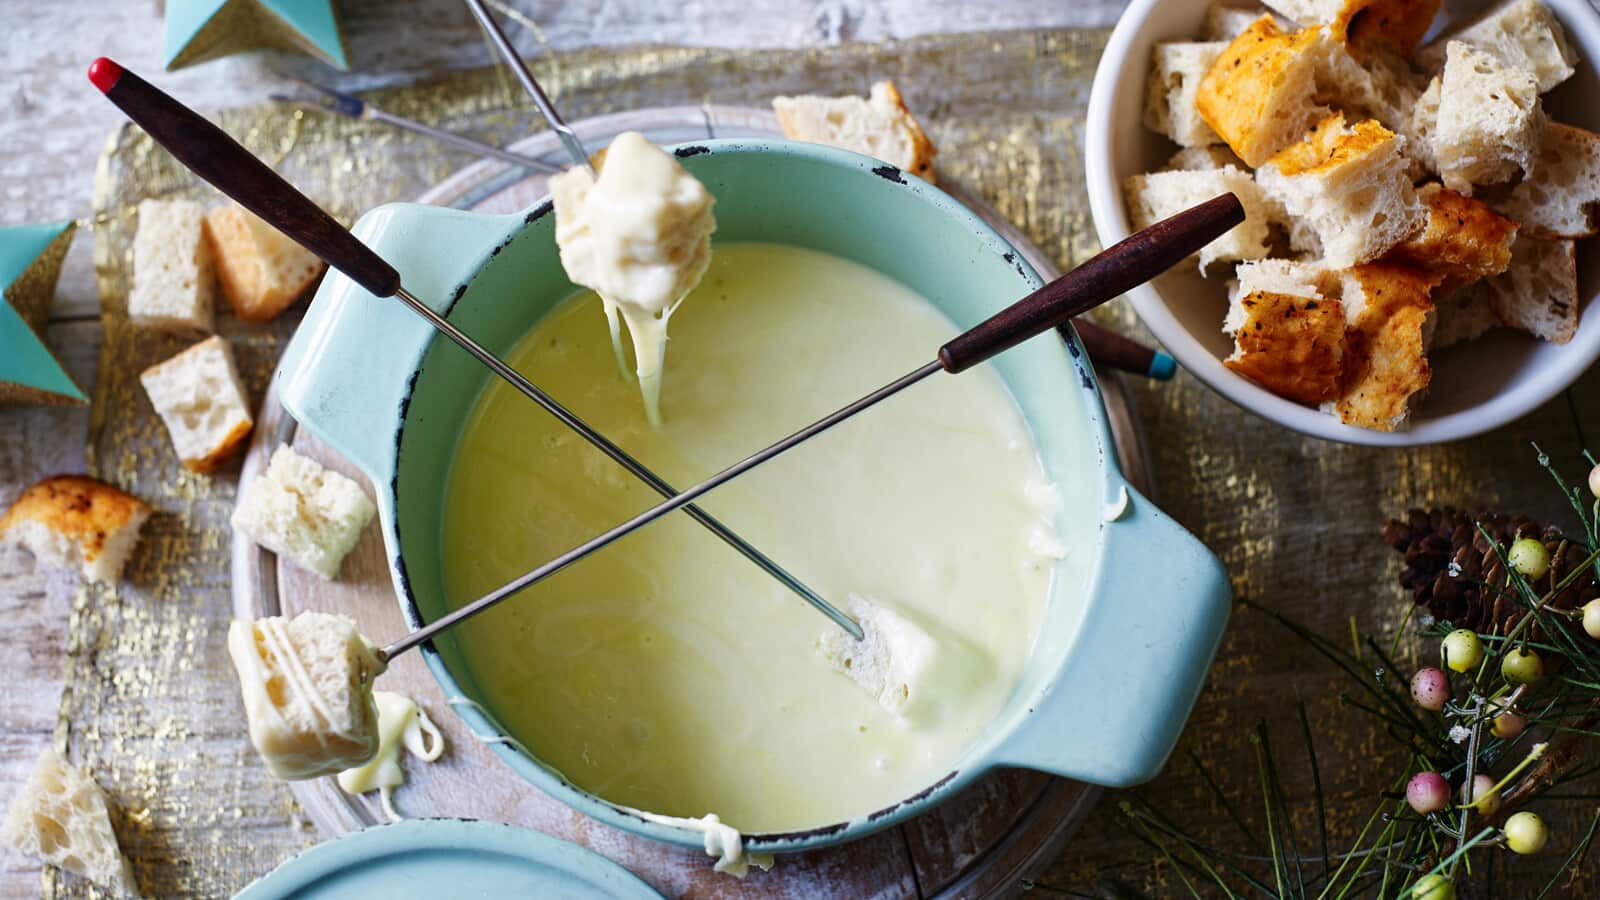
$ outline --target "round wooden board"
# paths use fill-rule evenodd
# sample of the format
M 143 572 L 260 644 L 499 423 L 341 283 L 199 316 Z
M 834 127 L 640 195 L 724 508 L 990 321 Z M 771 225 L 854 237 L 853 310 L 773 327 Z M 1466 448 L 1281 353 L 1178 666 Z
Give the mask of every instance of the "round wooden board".
M 1023 880 L 1055 856 L 1098 797 L 1099 788 L 1024 770 L 999 770 L 926 815 L 841 847 L 780 857 L 773 870 L 740 880 L 714 873 L 706 855 L 633 836 L 589 819 L 536 790 L 511 772 L 453 715 L 419 655 L 407 653 L 388 670 L 381 687 L 414 697 L 446 734 L 450 750 L 438 763 L 407 765 L 408 783 L 396 793 L 395 805 L 405 816 L 485 819 L 528 827 L 589 847 L 629 868 L 670 897 L 798 897 L 837 896 L 885 898 L 1010 896 L 1020 892 Z M 296 613 L 306 610 L 336 611 L 356 618 L 362 631 L 380 641 L 398 635 L 403 628 L 378 528 L 369 528 L 334 582 L 325 582 L 235 535 L 233 546 L 234 613 L 242 618 Z M 710 106 L 646 110 L 586 119 L 573 127 L 592 151 L 626 129 L 640 131 L 659 143 L 680 143 L 717 137 L 771 137 L 779 134 L 775 117 L 767 110 Z M 543 198 L 546 176 L 486 160 L 467 167 L 420 197 L 420 202 L 488 212 L 514 212 Z M 284 442 L 371 487 L 356 469 L 295 424 L 278 402 L 276 382 L 268 390 L 241 476 L 247 484 L 265 464 L 273 448 Z M 375 796 L 351 797 L 326 778 L 292 784 L 292 791 L 324 835 L 331 837 L 384 821 Z M 1099 377 L 1122 468 L 1134 485 L 1149 496 L 1152 488 L 1138 430 L 1120 374 L 1100 372 Z M 943 187 L 989 221 L 1047 279 L 1059 274 L 1055 264 L 988 206 L 948 184 Z M 560 165 L 565 153 L 550 132 L 514 144 L 516 151 Z

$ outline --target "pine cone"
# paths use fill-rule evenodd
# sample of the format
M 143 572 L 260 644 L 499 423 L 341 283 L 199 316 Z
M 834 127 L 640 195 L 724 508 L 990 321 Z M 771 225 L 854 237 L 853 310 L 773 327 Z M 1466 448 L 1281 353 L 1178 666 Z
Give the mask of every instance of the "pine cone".
M 1491 545 L 1475 526 L 1479 523 L 1503 549 L 1520 537 L 1537 537 L 1552 554 L 1550 573 L 1533 587 L 1547 592 L 1571 573 L 1589 554 L 1581 543 L 1567 542 L 1564 548 L 1562 532 L 1522 516 L 1512 517 L 1487 510 L 1471 516 L 1448 507 L 1442 510 L 1409 510 L 1404 520 L 1391 520 L 1383 528 L 1383 540 L 1406 557 L 1399 581 L 1434 618 L 1483 633 L 1505 633 L 1526 613 L 1526 606 L 1506 588 L 1510 581 Z M 1579 578 L 1551 602 L 1550 607 L 1569 610 L 1600 596 L 1600 585 L 1592 576 Z

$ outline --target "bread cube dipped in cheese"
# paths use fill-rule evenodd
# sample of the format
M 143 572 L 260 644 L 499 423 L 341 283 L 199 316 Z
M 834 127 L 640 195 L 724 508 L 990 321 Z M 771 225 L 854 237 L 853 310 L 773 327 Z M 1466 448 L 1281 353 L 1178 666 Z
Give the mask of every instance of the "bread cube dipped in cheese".
M 1511 262 L 1505 271 L 1486 280 L 1490 303 L 1497 317 L 1506 325 L 1526 332 L 1546 341 L 1561 344 L 1569 342 L 1576 335 L 1580 311 L 1575 242 L 1562 239 L 1551 240 L 1522 236 L 1513 245 Z
M 304 611 L 292 618 L 272 617 L 231 623 L 228 634 L 228 649 L 238 675 L 252 743 L 273 774 L 285 780 L 301 780 L 334 774 L 366 764 L 377 754 L 380 744 L 378 712 L 373 695 L 373 680 L 387 668 L 378 651 L 346 616 Z
M 1446 187 L 1470 196 L 1475 186 L 1506 183 L 1521 175 L 1532 174 L 1546 122 L 1534 76 L 1525 70 L 1504 65 L 1497 58 L 1457 40 L 1449 44 L 1446 64 L 1441 76 L 1437 118 L 1430 133 L 1439 173 Z
M 177 455 L 185 467 L 197 472 L 211 472 L 224 463 L 245 441 L 253 426 L 246 393 L 241 383 L 229 344 L 221 336 L 213 336 L 142 372 L 139 379 L 166 427 Z
M 1534 75 L 1539 93 L 1547 92 L 1573 75 L 1579 57 L 1564 29 L 1552 11 L 1539 0 L 1506 0 L 1482 12 L 1480 16 L 1446 32 L 1417 52 L 1416 59 L 1423 68 L 1437 73 L 1446 66 L 1449 42 L 1461 42 L 1493 56 L 1506 66 L 1526 70 Z
M 327 267 L 322 260 L 243 207 L 232 203 L 208 212 L 204 221 L 204 230 L 212 248 L 218 280 L 223 295 L 240 319 L 252 322 L 268 322 L 290 306 L 314 284 Z
M 1342 113 L 1335 113 L 1317 124 L 1304 139 L 1275 155 L 1256 172 L 1256 180 L 1290 215 L 1304 220 L 1319 238 L 1324 265 L 1332 269 L 1344 268 L 1375 259 L 1422 228 L 1428 216 L 1409 179 L 1409 162 L 1400 154 L 1404 140 L 1371 119 L 1348 127 Z
M 1385 257 L 1386 261 L 1403 263 L 1441 275 L 1440 293 L 1452 293 L 1466 285 L 1505 271 L 1512 259 L 1512 247 L 1519 230 L 1517 222 L 1496 213 L 1487 204 L 1434 183 L 1429 183 L 1417 189 L 1418 198 L 1427 208 L 1427 220 L 1423 229 L 1395 246 Z
M 779 96 L 772 99 L 772 107 L 787 138 L 839 147 L 879 159 L 931 183 L 938 182 L 932 163 L 938 151 L 907 107 L 893 80 L 872 84 L 868 97 Z
M 118 895 L 138 896 L 139 892 L 132 871 L 117 842 L 103 793 L 86 770 L 68 764 L 54 748 L 44 749 L 29 776 L 14 799 L 0 828 L 0 840 L 43 862 L 73 872 Z
M 1543 133 L 1532 173 L 1520 181 L 1502 198 L 1491 198 L 1489 202 L 1506 215 L 1519 222 L 1528 235 L 1549 239 L 1557 238 L 1576 239 L 1597 234 L 1596 213 L 1600 208 L 1600 134 L 1555 122 L 1548 122 Z
M 1239 199 L 1245 210 L 1245 221 L 1199 250 L 1198 263 L 1203 273 L 1215 261 L 1232 261 L 1261 258 L 1268 255 L 1269 224 L 1270 216 L 1260 189 L 1249 174 L 1230 165 L 1219 169 L 1166 171 L 1128 177 L 1125 183 L 1125 195 L 1134 229 L 1141 229 L 1222 194 L 1231 192 Z
M 1220 138 L 1201 116 L 1196 104 L 1196 98 L 1202 81 L 1227 44 L 1223 42 L 1164 42 L 1156 45 L 1152 53 L 1151 71 L 1148 77 L 1144 121 L 1147 128 L 1165 135 L 1182 147 L 1202 147 L 1218 143 Z
M 1409 56 L 1429 30 L 1441 4 L 1440 0 L 1265 0 L 1267 6 L 1303 27 L 1329 26 L 1340 39 L 1357 48 L 1388 47 L 1404 56 Z
M 140 529 L 153 512 L 148 504 L 131 494 L 87 476 L 64 475 L 47 478 L 26 489 L 0 518 L 0 540 L 17 543 L 31 551 L 42 564 L 60 568 L 78 568 L 86 579 L 108 585 L 115 585 L 138 540 Z
M 1431 383 L 1432 371 L 1426 354 L 1432 338 L 1435 308 L 1431 296 L 1442 276 L 1400 264 L 1374 263 L 1329 273 L 1329 291 L 1338 295 L 1347 325 L 1343 367 L 1337 399 L 1323 406 L 1346 424 L 1377 431 L 1394 431 L 1405 427 L 1414 405 Z
M 326 468 L 286 446 L 277 447 L 264 471 L 244 488 L 232 517 L 232 526 L 263 547 L 289 559 L 329 581 L 337 577 L 342 560 L 356 544 L 377 509 L 358 484 L 349 478 Z
M 211 248 L 203 233 L 204 208 L 194 201 L 146 199 L 139 204 L 137 228 L 133 244 L 133 281 L 128 300 L 128 315 L 135 324 L 172 332 L 198 334 L 214 330 L 215 271 Z

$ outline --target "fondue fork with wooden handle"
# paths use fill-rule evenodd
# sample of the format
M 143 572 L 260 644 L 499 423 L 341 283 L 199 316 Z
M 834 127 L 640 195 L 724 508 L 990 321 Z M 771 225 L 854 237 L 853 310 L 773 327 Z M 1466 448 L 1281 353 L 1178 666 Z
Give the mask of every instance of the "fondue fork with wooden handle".
M 109 59 L 100 58 L 88 68 L 90 81 L 185 166 L 377 297 L 395 297 L 489 369 L 546 410 L 663 497 L 679 496 L 676 489 L 406 290 L 397 271 L 329 215 L 215 125 Z M 740 536 L 694 505 L 684 511 L 858 640 L 864 637 L 860 625 Z
M 695 486 L 626 521 L 390 644 L 381 651 L 386 659 L 428 641 L 437 634 L 485 610 L 773 458 L 938 372 L 961 373 L 1028 339 L 1049 330 L 1158 276 L 1245 220 L 1245 212 L 1238 198 L 1229 192 L 1139 231 L 943 345 L 932 361 L 728 467 Z

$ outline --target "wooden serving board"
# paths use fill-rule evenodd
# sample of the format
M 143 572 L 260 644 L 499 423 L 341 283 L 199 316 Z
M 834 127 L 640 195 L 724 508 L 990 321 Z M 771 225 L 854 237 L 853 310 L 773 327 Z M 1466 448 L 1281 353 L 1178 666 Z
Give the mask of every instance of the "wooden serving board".
M 543 794 L 514 774 L 454 716 L 419 654 L 405 654 L 389 669 L 380 687 L 413 696 L 445 733 L 450 749 L 437 764 L 407 764 L 408 783 L 396 793 L 395 806 L 409 817 L 461 817 L 493 820 L 531 828 L 592 848 L 635 872 L 670 897 L 800 897 L 833 896 L 889 898 L 1010 896 L 1021 891 L 1023 880 L 1052 860 L 1098 797 L 1099 788 L 1024 770 L 999 770 L 923 816 L 843 846 L 779 858 L 773 870 L 738 880 L 714 872 L 705 854 L 640 838 L 590 819 Z M 372 527 L 344 563 L 339 580 L 329 583 L 290 565 L 236 535 L 232 549 L 235 614 L 242 617 L 297 613 L 305 610 L 336 611 L 355 618 L 363 632 L 382 642 L 404 629 L 378 528 Z M 720 137 L 767 137 L 779 134 L 774 117 L 766 110 L 710 106 L 646 110 L 593 118 L 573 126 L 589 148 L 599 148 L 623 130 L 639 130 L 660 144 Z M 418 198 L 420 202 L 488 212 L 512 212 L 528 207 L 545 195 L 545 176 L 487 160 L 467 167 Z M 273 448 L 283 442 L 366 484 L 356 469 L 295 424 L 278 402 L 276 382 L 268 390 L 240 480 L 245 485 L 264 467 Z M 323 834 L 332 837 L 384 821 L 375 796 L 351 797 L 326 778 L 292 784 L 293 792 Z M 1143 493 L 1152 493 L 1140 434 L 1120 374 L 1100 372 L 1102 391 L 1123 471 Z M 1047 279 L 1060 273 L 1054 263 L 991 209 L 949 184 L 944 187 L 990 222 Z M 552 133 L 518 142 L 512 149 L 557 164 L 566 160 Z

